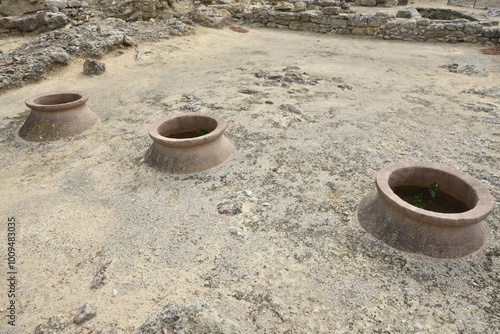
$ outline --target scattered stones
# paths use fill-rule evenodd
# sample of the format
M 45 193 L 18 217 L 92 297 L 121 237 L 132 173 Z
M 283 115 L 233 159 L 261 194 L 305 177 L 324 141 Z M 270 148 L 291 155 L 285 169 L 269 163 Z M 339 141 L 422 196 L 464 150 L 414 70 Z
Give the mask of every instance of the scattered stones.
M 264 70 L 259 70 L 259 71 L 255 73 L 255 76 L 258 78 L 264 78 L 268 75 L 267 72 L 263 71 Z
M 67 322 L 62 320 L 59 316 L 53 316 L 48 319 L 46 323 L 37 325 L 34 331 L 34 334 L 53 334 L 63 330 L 68 326 Z
M 258 90 L 257 90 L 249 88 L 244 88 L 239 90 L 239 93 L 252 95 L 253 94 L 257 94 L 262 93 Z
M 297 114 L 301 114 L 301 111 L 293 105 L 291 104 L 281 104 L 279 108 L 280 108 L 280 110 L 288 111 Z
M 488 16 L 499 17 L 500 15 L 500 8 L 494 8 L 487 10 L 481 13 L 481 15 Z
M 497 105 L 490 103 L 484 103 L 480 102 L 480 103 L 469 102 L 466 104 L 466 108 L 471 110 L 475 112 L 482 112 L 486 113 L 498 110 L 500 111 L 500 109 Z
M 238 238 L 243 239 L 244 239 L 245 235 L 243 229 L 238 227 L 231 227 L 228 229 L 230 234 Z
M 229 215 L 231 216 L 236 215 L 242 212 L 242 204 L 241 202 L 237 200 L 233 201 L 232 200 L 228 200 L 220 203 L 217 205 L 217 209 L 219 214 Z
M 99 61 L 94 59 L 86 59 L 83 65 L 83 73 L 86 75 L 99 75 L 105 72 L 106 68 L 106 67 L 105 63 Z
M 92 318 L 97 314 L 96 310 L 93 305 L 89 302 L 87 302 L 81 307 L 79 311 L 74 318 L 73 321 L 76 324 L 80 324 L 91 319 Z
M 262 86 L 281 86 L 285 88 L 289 88 L 291 84 L 295 83 L 302 84 L 315 85 L 319 83 L 322 78 L 311 76 L 304 72 L 298 72 L 299 68 L 292 66 L 286 66 L 283 70 L 286 74 L 278 73 L 268 73 L 261 70 L 255 73 L 256 78 L 265 79 L 265 81 L 255 82 L 255 85 Z
M 345 84 L 341 84 L 337 86 L 339 88 L 343 90 L 352 90 L 353 88 L 352 86 Z
M 97 271 L 96 275 L 94 277 L 90 287 L 92 289 L 96 289 L 105 284 L 106 277 L 105 273 L 110 264 L 111 264 L 112 260 L 108 261 L 102 265 L 100 267 Z
M 470 76 L 487 77 L 489 74 L 487 70 L 476 65 L 467 65 L 460 67 L 460 65 L 455 63 L 453 64 L 439 66 L 442 68 L 446 68 L 451 72 L 464 74 Z
M 190 112 L 195 112 L 201 109 L 201 105 L 197 104 L 187 104 L 182 106 L 181 105 L 181 110 L 187 111 Z
M 175 303 L 169 303 L 159 310 L 150 315 L 144 324 L 139 327 L 136 334 L 178 333 L 232 333 L 236 334 L 241 333 L 245 333 L 232 320 L 221 317 L 208 303 L 196 304 L 186 306 Z
M 124 333 L 120 331 L 115 328 L 111 327 L 107 327 L 109 328 L 102 329 L 100 333 L 98 334 L 122 334 Z
M 482 97 L 488 96 L 491 97 L 500 97 L 500 87 L 495 86 L 485 89 L 477 89 L 473 88 L 463 91 L 463 93 L 479 95 Z

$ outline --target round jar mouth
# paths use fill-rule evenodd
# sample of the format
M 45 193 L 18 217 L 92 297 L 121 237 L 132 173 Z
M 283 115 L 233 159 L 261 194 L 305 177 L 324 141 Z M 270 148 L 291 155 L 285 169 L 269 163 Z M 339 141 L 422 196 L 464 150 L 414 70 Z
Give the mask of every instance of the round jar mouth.
M 64 110 L 82 105 L 86 103 L 88 99 L 88 95 L 84 93 L 80 92 L 72 92 L 55 92 L 47 94 L 43 94 L 32 97 L 26 100 L 25 103 L 28 107 L 34 110 L 43 111 L 55 111 Z
M 452 168 L 433 163 L 423 162 L 400 162 L 386 167 L 379 171 L 376 177 L 376 186 L 381 197 L 390 205 L 400 212 L 417 219 L 436 224 L 452 225 L 456 226 L 474 224 L 485 218 L 493 208 L 493 198 L 486 187 L 478 180 L 467 174 Z M 445 213 L 432 211 L 421 208 L 409 203 L 396 194 L 395 189 L 399 187 L 417 187 L 425 189 L 434 183 L 439 184 L 440 190 L 464 204 L 469 210 L 457 213 Z
M 192 113 L 168 116 L 158 120 L 149 126 L 149 135 L 153 141 L 166 146 L 176 146 L 181 147 L 198 145 L 212 141 L 221 136 L 224 132 L 227 125 L 225 120 L 218 116 L 207 113 Z

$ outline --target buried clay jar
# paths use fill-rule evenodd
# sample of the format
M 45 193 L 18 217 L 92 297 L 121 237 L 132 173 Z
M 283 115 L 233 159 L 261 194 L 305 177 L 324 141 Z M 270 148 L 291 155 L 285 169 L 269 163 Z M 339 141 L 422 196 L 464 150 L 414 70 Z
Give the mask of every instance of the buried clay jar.
M 489 215 L 493 208 L 493 198 L 486 187 L 478 180 L 469 175 L 454 169 L 434 163 L 418 162 L 403 162 L 386 167 L 379 171 L 376 177 L 377 190 L 366 196 L 359 204 L 356 216 L 361 227 L 374 237 L 399 250 L 429 257 L 447 259 L 458 258 L 473 254 L 482 248 L 486 241 L 486 232 L 483 220 Z M 439 185 L 436 197 L 440 197 L 437 207 L 440 212 L 431 211 L 417 206 L 401 194 L 401 189 L 424 189 L 435 183 Z
M 146 155 L 146 162 L 151 166 L 165 172 L 180 174 L 191 173 L 197 172 L 209 169 L 223 163 L 229 158 L 233 151 L 232 145 L 224 135 L 226 124 L 225 120 L 215 115 L 197 112 L 170 116 L 161 119 L 153 123 L 149 128 L 149 134 L 153 142 Z
M 30 141 L 52 141 L 72 137 L 78 135 L 94 126 L 98 122 L 98 117 L 86 104 L 89 97 L 85 94 L 80 92 L 54 92 L 31 97 L 24 102 L 31 110 L 30 114 L 25 122 L 19 131 L 19 136 L 24 139 Z

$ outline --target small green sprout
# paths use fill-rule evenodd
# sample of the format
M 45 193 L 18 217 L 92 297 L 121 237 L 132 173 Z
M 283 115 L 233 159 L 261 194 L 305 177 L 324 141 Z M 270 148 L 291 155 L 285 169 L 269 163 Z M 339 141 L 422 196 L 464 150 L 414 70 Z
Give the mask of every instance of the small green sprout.
M 440 186 L 436 183 L 432 183 L 428 188 L 424 189 L 421 190 L 418 194 L 414 196 L 414 199 L 413 204 L 418 207 L 420 208 L 424 208 L 423 199 L 426 191 L 429 191 L 432 198 L 435 198 L 438 190 Z
M 199 127 L 196 131 L 197 134 L 201 136 L 204 135 L 208 134 L 208 131 L 204 129 L 200 128 Z

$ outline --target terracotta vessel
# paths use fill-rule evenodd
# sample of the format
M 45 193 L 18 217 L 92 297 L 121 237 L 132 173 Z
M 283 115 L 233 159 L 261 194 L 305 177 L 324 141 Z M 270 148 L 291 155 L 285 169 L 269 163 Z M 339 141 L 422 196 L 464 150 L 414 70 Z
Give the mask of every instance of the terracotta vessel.
M 203 171 L 221 164 L 229 158 L 233 151 L 232 145 L 223 134 L 226 128 L 226 122 L 221 118 L 212 114 L 195 112 L 165 117 L 151 124 L 149 128 L 149 134 L 153 142 L 146 155 L 146 162 L 150 165 L 160 170 L 165 172 L 182 174 Z
M 478 180 L 460 171 L 434 163 L 420 162 L 402 162 L 386 167 L 379 171 L 376 177 L 376 184 L 377 190 L 366 196 L 359 204 L 356 215 L 358 221 L 362 228 L 376 238 L 397 249 L 402 251 L 435 258 L 449 259 L 463 257 L 474 253 L 482 248 L 486 240 L 486 233 L 483 221 L 493 209 L 494 199 L 486 187 Z M 436 197 L 440 196 L 448 198 L 464 206 L 462 212 L 448 213 L 430 211 L 416 206 L 403 200 L 394 190 L 406 187 L 417 189 L 425 189 L 435 182 L 439 185 Z
M 86 105 L 89 96 L 80 92 L 53 92 L 32 97 L 25 101 L 25 104 L 31 109 L 31 113 L 19 131 L 19 136 L 24 139 L 30 141 L 53 141 L 74 136 L 81 133 L 95 125 L 98 120 L 98 116 Z

